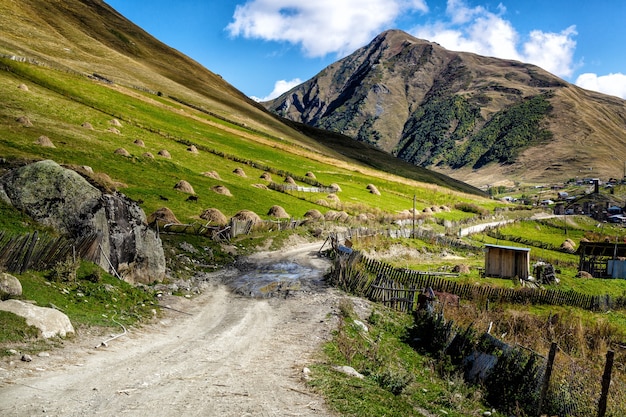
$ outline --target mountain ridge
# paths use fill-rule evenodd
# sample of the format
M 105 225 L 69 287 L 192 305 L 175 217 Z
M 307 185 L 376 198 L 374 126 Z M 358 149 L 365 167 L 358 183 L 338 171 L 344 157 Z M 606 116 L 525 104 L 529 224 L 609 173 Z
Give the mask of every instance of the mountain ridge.
M 433 169 L 477 186 L 507 180 L 540 182 L 569 179 L 590 168 L 598 175 L 621 177 L 623 162 L 626 158 L 626 101 L 579 88 L 532 64 L 481 56 L 477 54 L 449 51 L 437 44 L 416 38 L 400 30 L 389 30 L 380 34 L 367 45 L 324 69 L 314 77 L 273 100 L 263 103 L 269 110 L 289 119 L 345 134 L 355 139 L 370 143 L 411 163 Z M 544 148 L 548 148 L 553 159 L 548 159 Z M 608 118 L 605 127 L 600 124 Z

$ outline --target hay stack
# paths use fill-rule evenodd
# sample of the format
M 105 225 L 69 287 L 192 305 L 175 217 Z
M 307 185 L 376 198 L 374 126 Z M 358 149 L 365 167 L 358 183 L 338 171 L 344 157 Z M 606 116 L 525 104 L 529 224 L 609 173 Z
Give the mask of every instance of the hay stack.
M 223 226 L 228 222 L 228 218 L 217 208 L 210 208 L 205 210 L 204 210 L 200 217 L 201 218 L 208 221 L 210 224 L 215 225 Z
M 43 147 L 46 147 L 55 148 L 55 146 L 51 140 L 47 136 L 43 135 L 38 138 L 38 139 L 35 143 Z
M 356 220 L 360 222 L 365 222 L 369 221 L 369 216 L 365 213 L 360 213 L 356 216 Z
M 451 209 L 447 206 L 443 205 L 441 206 L 440 207 L 441 211 L 446 212 L 451 212 Z
M 92 124 L 88 122 L 83 122 L 81 126 L 86 129 L 90 130 L 94 130 L 93 126 Z
M 319 220 L 323 218 L 324 217 L 320 211 L 316 209 L 309 209 L 304 215 L 304 216 L 306 219 L 315 220 Z
M 346 212 L 345 211 L 341 211 L 337 213 L 337 218 L 335 219 L 339 222 L 346 222 L 350 219 L 350 215 Z
M 187 148 L 187 152 L 188 150 L 189 152 L 194 154 L 198 154 L 198 150 L 196 146 L 195 145 L 191 145 Z
M 29 91 L 29 90 L 28 86 L 22 83 L 23 84 L 19 84 L 17 88 L 23 91 Z
M 253 187 L 264 190 L 268 190 L 268 187 L 266 185 L 262 184 L 252 184 L 252 188 Z
M 247 177 L 243 169 L 241 168 L 237 168 L 233 170 L 233 173 L 237 175 L 245 178 L 246 177 Z
M 431 210 L 433 213 L 437 213 L 441 211 L 439 207 L 435 206 L 433 206 L 432 205 Z
M 114 152 L 114 154 L 121 155 L 121 156 L 130 157 L 131 155 L 126 149 L 122 148 L 117 148 Z
M 286 212 L 284 208 L 278 205 L 273 205 L 269 210 L 267 214 L 272 217 L 281 218 L 290 218 L 290 215 Z
M 111 125 L 118 127 L 122 127 L 122 125 L 120 121 L 116 119 L 112 119 L 110 122 Z
M 107 129 L 108 132 L 118 135 L 122 133 L 117 129 L 118 128 L 111 127 Z
M 466 274 L 470 273 L 470 268 L 468 265 L 462 264 L 458 264 L 460 265 L 455 265 L 451 271 L 455 273 Z
M 576 277 L 581 278 L 593 278 L 593 277 L 589 272 L 585 271 L 579 271 L 576 276 Z
M 163 149 L 158 152 L 158 155 L 168 159 L 171 159 L 171 155 L 170 154 L 167 150 Z
M 32 123 L 27 116 L 21 116 L 17 118 L 16 121 L 21 124 L 25 127 L 33 127 L 33 125 Z
M 180 221 L 176 218 L 174 214 L 170 209 L 166 207 L 162 207 L 154 212 L 148 216 L 147 220 L 148 224 L 153 224 L 157 222 L 160 225 L 168 224 L 169 223 L 180 224 Z
M 368 184 L 366 188 L 368 189 L 370 193 L 376 195 L 380 195 L 380 193 L 376 186 L 373 184 Z
M 334 190 L 336 192 L 340 192 L 342 191 L 339 185 L 335 183 L 333 183 L 328 187 Z
M 142 157 L 149 158 L 149 159 L 153 159 L 155 158 L 153 154 L 149 152 L 146 152 L 142 154 Z
M 284 183 L 287 183 L 292 185 L 296 185 L 296 183 L 294 179 L 290 176 L 287 176 L 284 181 Z
M 140 147 L 145 147 L 145 145 L 144 141 L 140 139 L 136 139 L 134 142 L 134 144 Z
M 332 210 L 328 210 L 324 215 L 324 219 L 328 221 L 332 221 L 336 220 L 339 216 L 339 213 L 336 211 Z
M 331 201 L 338 202 L 340 202 L 340 198 L 335 194 L 328 194 L 326 198 Z
M 310 171 L 306 172 L 305 176 L 309 178 L 316 179 L 316 177 L 314 173 Z
M 261 179 L 268 181 L 272 181 L 271 174 L 269 172 L 265 172 L 260 176 L 260 180 Z
M 211 188 L 211 190 L 218 194 L 227 196 L 232 197 L 232 193 L 230 192 L 228 188 L 222 185 L 216 185 Z
M 562 243 L 560 247 L 562 251 L 572 254 L 576 252 L 575 246 L 571 240 L 569 239 L 568 239 Z
M 330 207 L 330 203 L 326 200 L 322 199 L 315 201 L 315 204 L 325 207 Z
M 242 210 L 238 212 L 237 212 L 232 218 L 236 220 L 245 221 L 251 221 L 254 223 L 252 224 L 257 224 L 261 222 L 261 218 L 255 213 L 249 210 Z
M 219 180 L 221 180 L 221 178 L 217 172 L 215 171 L 205 171 L 207 172 L 202 172 L 201 175 L 211 178 Z
M 180 180 L 174 187 L 174 189 L 175 189 L 182 192 L 191 194 L 195 194 L 195 192 L 193 188 L 190 183 L 184 180 Z
M 432 212 L 431 208 L 427 207 L 423 209 L 422 212 L 426 214 L 432 214 Z

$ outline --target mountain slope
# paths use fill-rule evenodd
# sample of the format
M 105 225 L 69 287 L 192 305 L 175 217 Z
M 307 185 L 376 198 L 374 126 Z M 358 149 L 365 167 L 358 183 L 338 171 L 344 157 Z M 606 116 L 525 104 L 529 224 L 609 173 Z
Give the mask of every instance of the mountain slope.
M 436 44 L 415 38 L 401 31 L 393 30 L 380 34 L 368 45 L 324 69 L 316 76 L 265 105 L 269 110 L 292 120 L 339 132 L 376 146 L 414 164 L 435 169 L 476 185 L 483 185 L 507 179 L 530 181 L 545 181 L 571 178 L 584 170 L 593 170 L 594 175 L 621 177 L 626 153 L 626 109 L 624 100 L 580 89 L 533 65 L 447 50 Z

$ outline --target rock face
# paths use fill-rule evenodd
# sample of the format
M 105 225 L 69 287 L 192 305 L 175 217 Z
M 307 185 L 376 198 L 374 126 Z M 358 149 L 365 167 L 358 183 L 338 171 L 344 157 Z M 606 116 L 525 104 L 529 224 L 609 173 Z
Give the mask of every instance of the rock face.
M 0 273 L 0 300 L 4 300 L 15 297 L 19 297 L 22 293 L 22 287 L 20 281 L 15 277 L 9 274 L 5 273 Z
M 63 313 L 55 309 L 42 307 L 37 306 L 17 300 L 7 300 L 0 303 L 0 310 L 10 312 L 26 319 L 28 325 L 37 327 L 41 332 L 42 337 L 47 338 L 58 336 L 65 337 L 74 333 L 74 329 L 68 317 Z
M 23 211 L 40 223 L 54 228 L 74 238 L 97 234 L 101 249 L 93 261 L 109 272 L 118 272 L 126 281 L 147 283 L 161 280 L 165 272 L 165 259 L 161 241 L 147 225 L 145 214 L 139 206 L 121 193 L 104 194 L 90 184 L 76 172 L 63 168 L 53 161 L 46 160 L 24 166 L 8 173 L 0 179 L 0 199 Z

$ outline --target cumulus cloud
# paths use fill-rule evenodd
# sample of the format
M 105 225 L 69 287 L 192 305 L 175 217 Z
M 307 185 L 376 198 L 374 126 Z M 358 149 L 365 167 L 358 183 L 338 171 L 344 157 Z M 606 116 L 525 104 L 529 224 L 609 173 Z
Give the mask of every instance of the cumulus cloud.
M 446 20 L 415 27 L 411 32 L 416 37 L 439 43 L 446 48 L 452 50 L 472 52 L 483 55 L 507 59 L 512 59 L 535 64 L 556 75 L 563 77 L 572 76 L 574 69 L 573 57 L 576 45 L 574 38 L 577 34 L 575 26 L 571 26 L 558 33 L 535 30 L 523 38 L 510 22 L 504 18 L 507 9 L 501 4 L 494 13 L 481 6 L 468 7 L 464 0 L 448 0 L 446 11 Z
M 236 6 L 232 22 L 225 28 L 233 36 L 242 36 L 246 38 L 284 42 L 299 45 L 308 57 L 322 57 L 330 53 L 341 55 L 350 53 L 369 42 L 373 37 L 393 23 L 401 14 L 413 12 L 424 12 L 428 10 L 425 0 L 318 0 L 305 2 L 301 0 L 249 0 L 245 4 Z
M 612 73 L 607 75 L 599 76 L 593 73 L 584 73 L 577 77 L 575 84 L 583 88 L 596 91 L 626 99 L 626 75 L 621 73 Z
M 301 79 L 296 78 L 289 81 L 285 80 L 279 80 L 275 82 L 274 88 L 272 92 L 265 97 L 261 98 L 255 97 L 251 97 L 253 100 L 261 102 L 271 100 L 290 90 L 292 88 L 302 83 Z

